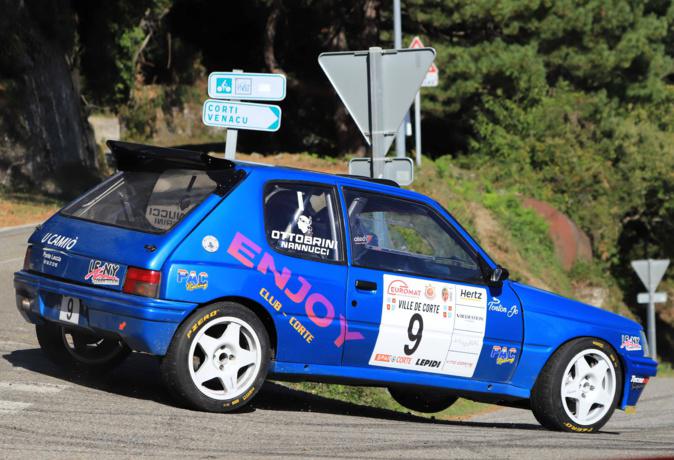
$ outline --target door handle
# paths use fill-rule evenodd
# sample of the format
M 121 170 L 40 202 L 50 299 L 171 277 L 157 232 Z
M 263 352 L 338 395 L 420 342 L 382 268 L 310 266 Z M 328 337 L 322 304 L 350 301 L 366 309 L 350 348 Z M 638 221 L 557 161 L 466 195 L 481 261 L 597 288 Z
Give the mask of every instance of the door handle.
M 358 280 L 355 282 L 355 286 L 357 290 L 367 291 L 374 292 L 377 290 L 377 283 L 375 282 L 362 280 Z

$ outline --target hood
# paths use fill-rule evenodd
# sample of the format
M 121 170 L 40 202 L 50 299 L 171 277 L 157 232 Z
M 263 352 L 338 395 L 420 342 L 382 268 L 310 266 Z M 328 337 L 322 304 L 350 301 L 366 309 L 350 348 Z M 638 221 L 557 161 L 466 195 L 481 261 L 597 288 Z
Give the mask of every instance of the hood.
M 535 311 L 543 314 L 606 327 L 638 332 L 642 329 L 641 325 L 634 321 L 614 313 L 547 291 L 516 282 L 510 282 L 511 286 L 520 299 L 524 311 Z

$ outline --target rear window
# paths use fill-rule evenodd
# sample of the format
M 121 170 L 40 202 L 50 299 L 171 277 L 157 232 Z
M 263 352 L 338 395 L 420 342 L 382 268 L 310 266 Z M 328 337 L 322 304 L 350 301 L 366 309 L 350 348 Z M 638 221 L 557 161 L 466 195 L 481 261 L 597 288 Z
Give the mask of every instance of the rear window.
M 225 183 L 220 176 L 236 173 L 232 170 L 222 171 L 211 171 L 180 169 L 171 169 L 162 171 L 127 171 L 116 174 L 63 209 L 62 214 L 80 219 L 142 231 L 156 233 L 165 232 L 173 227 L 218 187 L 213 177 L 217 177 L 221 183 Z

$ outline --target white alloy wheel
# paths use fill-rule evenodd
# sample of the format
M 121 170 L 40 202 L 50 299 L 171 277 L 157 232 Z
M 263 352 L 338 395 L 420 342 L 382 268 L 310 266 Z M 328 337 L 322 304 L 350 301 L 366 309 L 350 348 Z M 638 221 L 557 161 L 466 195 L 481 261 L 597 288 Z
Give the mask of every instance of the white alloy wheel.
M 568 417 L 579 425 L 591 425 L 602 419 L 611 408 L 616 394 L 616 376 L 614 367 L 609 358 L 604 352 L 596 349 L 586 349 L 574 356 L 566 367 L 561 384 L 561 394 L 563 407 Z
M 226 400 L 235 397 L 250 387 L 256 378 L 262 359 L 262 352 L 259 338 L 252 327 L 240 318 L 230 317 L 222 317 L 207 323 L 198 333 L 191 344 L 188 356 L 188 367 L 192 381 L 199 391 L 208 397 L 219 400 Z

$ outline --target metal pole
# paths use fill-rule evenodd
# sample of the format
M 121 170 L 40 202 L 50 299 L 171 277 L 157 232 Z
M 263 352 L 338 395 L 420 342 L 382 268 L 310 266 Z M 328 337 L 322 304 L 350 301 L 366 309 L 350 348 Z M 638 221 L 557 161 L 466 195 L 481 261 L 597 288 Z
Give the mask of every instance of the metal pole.
M 414 106 L 414 114 L 415 136 L 415 140 L 416 162 L 417 166 L 421 166 L 422 152 L 421 136 L 420 103 L 420 91 L 418 91 L 415 97 Z
M 651 356 L 654 360 L 657 356 L 657 347 L 655 326 L 656 328 L 655 319 L 655 305 L 654 301 L 655 289 L 652 282 L 652 261 L 649 257 L 648 262 L 648 285 L 649 299 L 647 315 L 647 326 L 648 342 L 650 346 Z
M 368 55 L 369 98 L 371 149 L 372 147 L 371 177 L 376 178 L 383 178 L 386 151 L 385 146 L 385 134 L 383 130 L 383 109 L 382 105 L 383 101 L 382 68 L 382 49 L 378 47 L 370 47 Z
M 225 159 L 235 160 L 236 152 L 236 147 L 238 135 L 238 130 L 228 128 L 226 132 Z
M 402 49 L 401 17 L 401 4 L 400 0 L 394 0 L 393 3 L 394 29 L 394 45 L 395 49 Z M 405 141 L 405 122 L 403 121 L 400 126 L 396 135 L 396 157 L 405 157 L 405 152 L 406 148 Z
M 225 159 L 234 160 L 236 155 L 236 151 L 238 136 L 238 130 L 228 128 L 226 132 Z M 233 72 L 238 73 L 243 73 L 243 70 L 239 69 L 233 69 Z

